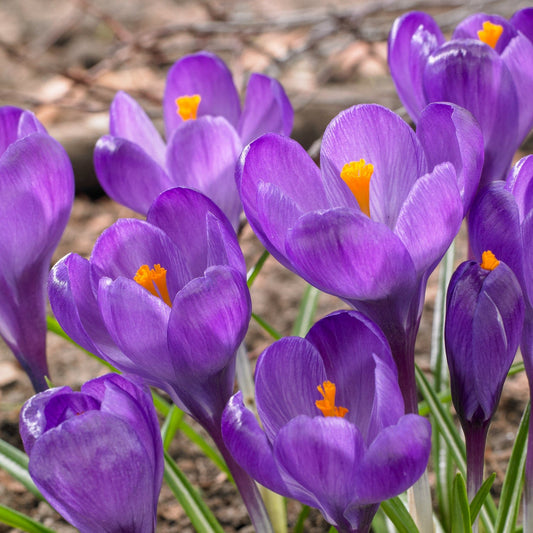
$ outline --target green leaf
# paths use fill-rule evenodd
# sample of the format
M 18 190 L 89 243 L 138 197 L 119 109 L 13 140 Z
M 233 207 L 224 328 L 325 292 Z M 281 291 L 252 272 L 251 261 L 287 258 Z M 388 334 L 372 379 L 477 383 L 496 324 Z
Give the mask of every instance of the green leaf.
M 19 450 L 5 441 L 0 439 L 0 467 L 11 475 L 16 480 L 20 482 L 30 492 L 39 499 L 45 500 L 31 478 L 28 471 L 28 456 L 23 452 Z
M 405 506 L 399 497 L 394 497 L 381 503 L 381 507 L 389 519 L 397 529 L 398 533 L 420 533 L 413 519 Z
M 166 417 L 161 430 L 161 434 L 163 442 L 163 447 L 165 451 L 168 451 L 169 446 L 173 439 L 175 434 L 179 427 L 184 417 L 185 413 L 174 404 L 170 409 L 169 413 Z
M 165 459 L 164 478 L 166 482 L 190 519 L 191 523 L 195 530 L 204 533 L 224 533 L 220 524 L 205 503 L 196 490 L 185 477 L 176 464 L 167 452 L 165 452 Z
M 264 264 L 270 255 L 270 254 L 266 249 L 260 257 L 256 263 L 247 273 L 247 284 L 250 289 L 257 276 L 261 270 Z
M 297 317 L 292 330 L 292 335 L 295 336 L 305 337 L 305 336 L 313 324 L 319 296 L 321 291 L 310 285 L 307 285 L 304 295 L 300 303 Z
M 490 493 L 490 490 L 496 477 L 496 473 L 492 473 L 485 481 L 482 485 L 470 504 L 470 508 L 471 522 L 473 524 L 479 513 L 484 502 Z
M 306 505 L 303 505 L 298 517 L 297 521 L 293 530 L 293 533 L 304 533 L 304 527 L 305 521 L 310 512 L 310 507 Z
M 10 508 L 0 504 L 0 523 L 8 524 L 7 525 L 29 533 L 55 533 L 55 531 L 44 526 L 23 514 Z
M 455 478 L 453 484 L 453 504 L 451 510 L 452 533 L 471 533 L 472 531 L 470 513 L 470 509 L 465 482 L 461 473 L 458 473 Z
M 282 335 L 278 332 L 264 320 L 259 316 L 256 314 L 252 312 L 252 318 L 270 335 L 273 339 L 277 340 L 281 339 Z
M 514 533 L 516 524 L 523 484 L 524 472 L 527 450 L 527 442 L 530 411 L 530 405 L 529 403 L 523 414 L 509 461 L 503 485 L 494 529 L 494 533 Z

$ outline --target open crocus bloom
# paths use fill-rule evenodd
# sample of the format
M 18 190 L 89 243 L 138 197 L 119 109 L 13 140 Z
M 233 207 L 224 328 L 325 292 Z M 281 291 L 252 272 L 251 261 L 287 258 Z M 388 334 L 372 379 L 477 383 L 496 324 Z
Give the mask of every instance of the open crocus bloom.
M 47 388 L 45 377 L 48 373 L 46 358 L 46 282 L 52 256 L 69 218 L 74 195 L 74 178 L 69 158 L 60 144 L 47 134 L 44 128 L 32 113 L 13 107 L 0 107 L 0 224 L 2 231 L 0 242 L 0 334 L 29 376 L 36 391 L 41 391 Z
M 356 311 L 340 311 L 332 314 L 316 323 L 305 338 L 288 337 L 276 342 L 264 351 L 258 359 L 255 376 L 257 410 L 263 427 L 243 404 L 240 392 L 234 395 L 224 411 L 222 426 L 225 443 L 237 461 L 261 484 L 274 491 L 319 509 L 327 520 L 343 532 L 367 532 L 381 501 L 397 495 L 415 483 L 425 469 L 429 456 L 431 444 L 431 429 L 428 421 L 417 415 L 404 415 L 404 407 L 397 380 L 397 373 L 386 339 L 372 322 Z
M 86 349 L 100 356 L 124 372 L 141 376 L 150 384 L 166 390 L 175 402 L 209 429 L 217 429 L 223 407 L 233 391 L 235 354 L 246 333 L 251 311 L 250 298 L 245 279 L 245 263 L 234 232 L 228 220 L 213 202 L 199 192 L 184 188 L 170 189 L 158 197 L 148 214 L 147 221 L 128 219 L 119 220 L 104 232 L 97 241 L 89 261 L 75 254 L 69 254 L 53 267 L 49 281 L 49 293 L 53 312 L 68 335 Z
M 165 143 L 144 111 L 130 96 L 123 92 L 117 94 L 110 108 L 110 135 L 104 136 L 97 142 L 94 155 L 96 173 L 103 188 L 110 197 L 144 215 L 158 194 L 171 187 L 184 186 L 196 189 L 204 193 L 218 205 L 236 228 L 242 208 L 234 181 L 235 164 L 244 146 L 258 136 L 269 131 L 289 135 L 292 129 L 293 111 L 289 101 L 279 82 L 267 76 L 255 73 L 249 79 L 245 101 L 242 112 L 238 93 L 229 70 L 220 58 L 206 51 L 186 56 L 173 65 L 168 74 L 163 103 L 163 111 L 167 142 Z
M 378 105 L 360 105 L 344 111 L 333 120 L 325 131 L 321 151 L 321 170 L 317 167 L 302 147 L 290 139 L 278 135 L 266 134 L 255 141 L 243 152 L 237 174 L 244 210 L 252 228 L 268 250 L 283 264 L 323 291 L 336 295 L 371 317 L 382 329 L 389 340 L 398 369 L 407 410 L 414 413 L 417 409 L 416 388 L 414 381 L 414 342 L 419 322 L 427 278 L 454 238 L 476 190 L 482 165 L 482 137 L 476 122 L 468 112 L 450 104 L 431 104 L 423 113 L 416 133 L 394 113 Z
M 392 28 L 389 38 L 389 65 L 400 99 L 415 122 L 419 120 L 423 108 L 430 102 L 443 101 L 453 102 L 469 110 L 478 121 L 482 129 L 485 143 L 485 162 L 480 185 L 496 179 L 504 179 L 511 163 L 513 155 L 533 126 L 533 102 L 531 95 L 533 88 L 533 9 L 528 8 L 516 13 L 509 21 L 499 16 L 481 13 L 470 16 L 457 26 L 451 40 L 447 42 L 434 19 L 426 13 L 410 12 L 397 19 Z
M 151 533 L 155 532 L 157 503 L 163 475 L 163 450 L 157 418 L 149 391 L 116 374 L 110 374 L 85 383 L 78 393 L 67 387 L 50 389 L 34 396 L 23 405 L 20 417 L 20 430 L 25 449 L 29 457 L 29 471 L 32 478 L 49 503 L 67 520 L 82 533 L 101 533 L 123 531 L 134 533 Z

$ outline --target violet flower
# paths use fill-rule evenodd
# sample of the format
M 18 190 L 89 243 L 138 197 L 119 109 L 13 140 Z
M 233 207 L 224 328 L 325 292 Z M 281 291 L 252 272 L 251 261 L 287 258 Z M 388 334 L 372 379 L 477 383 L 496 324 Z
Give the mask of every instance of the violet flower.
M 509 22 L 500 16 L 481 13 L 470 16 L 457 26 L 450 41 L 446 41 L 436 22 L 430 15 L 420 12 L 410 12 L 398 18 L 393 25 L 389 38 L 388 59 L 391 73 L 401 100 L 413 120 L 417 123 L 424 108 L 429 102 L 444 101 L 452 102 L 469 110 L 478 121 L 482 129 L 485 143 L 485 162 L 480 185 L 499 179 L 504 179 L 509 168 L 514 154 L 533 126 L 533 75 L 532 8 L 516 12 Z
M 50 504 L 68 521 L 82 533 L 99 533 L 125 531 L 132 533 L 151 533 L 155 532 L 157 503 L 163 476 L 163 449 L 158 422 L 150 394 L 129 380 L 117 374 L 108 375 L 86 382 L 78 393 L 67 387 L 53 388 L 32 397 L 24 404 L 20 416 L 20 431 L 25 449 L 29 456 L 29 472 L 36 485 Z
M 484 453 L 488 429 L 501 395 L 503 385 L 519 345 L 524 317 L 524 303 L 520 285 L 513 272 L 505 263 L 499 261 L 491 250 L 482 253 L 482 262 L 468 261 L 461 264 L 451 278 L 447 295 L 445 330 L 445 343 L 450 376 L 452 400 L 465 435 L 467 454 L 467 482 L 469 499 L 473 498 L 481 486 L 483 479 Z
M 376 105 L 355 106 L 339 114 L 326 129 L 322 143 L 320 171 L 301 146 L 289 138 L 268 134 L 254 141 L 243 153 L 237 174 L 244 210 L 251 226 L 266 248 L 284 265 L 321 290 L 336 295 L 366 314 L 379 325 L 387 337 L 398 368 L 400 384 L 408 412 L 417 412 L 417 397 L 414 373 L 414 344 L 421 314 L 427 278 L 438 263 L 455 236 L 476 189 L 482 165 L 482 136 L 470 113 L 450 104 L 432 104 L 423 112 L 416 135 L 409 126 L 390 110 Z
M 68 156 L 60 144 L 47 134 L 44 128 L 32 113 L 18 108 L 5 106 L 0 108 L 0 224 L 3 230 L 0 242 L 0 335 L 14 354 L 28 375 L 36 392 L 47 388 L 45 377 L 48 373 L 46 357 L 46 282 L 52 256 L 67 223 L 72 205 L 74 193 L 74 181 L 72 169 Z
M 251 313 L 250 295 L 246 284 L 244 259 L 231 224 L 218 207 L 204 195 L 191 189 L 175 188 L 161 194 L 149 210 L 147 220 L 121 219 L 104 232 L 97 241 L 89 261 L 75 254 L 69 254 L 55 265 L 50 275 L 49 292 L 53 312 L 68 335 L 83 347 L 108 361 L 121 371 L 142 377 L 147 383 L 165 390 L 176 404 L 199 422 L 210 434 L 226 460 L 258 531 L 269 531 L 268 521 L 253 482 L 228 454 L 221 437 L 220 420 L 225 405 L 233 392 L 236 352 L 246 333 Z
M 238 225 L 239 216 L 242 209 L 234 181 L 235 165 L 243 147 L 256 137 L 269 131 L 289 135 L 292 129 L 293 109 L 280 83 L 267 76 L 255 73 L 249 79 L 245 101 L 242 112 L 238 93 L 229 70 L 220 58 L 206 51 L 186 56 L 174 64 L 168 73 L 163 102 L 163 111 L 167 143 L 165 143 L 144 111 L 130 96 L 123 92 L 118 93 L 112 103 L 110 111 L 110 134 L 97 141 L 94 156 L 95 169 L 101 185 L 110 197 L 144 215 L 159 193 L 171 187 L 184 186 L 197 189 L 213 200 L 229 218 L 235 229 Z
M 356 311 L 341 311 L 332 314 L 316 323 L 305 338 L 291 337 L 279 340 L 264 351 L 258 359 L 255 376 L 257 408 L 262 427 L 252 413 L 244 406 L 240 392 L 233 396 L 224 412 L 222 429 L 225 442 L 237 461 L 261 484 L 274 491 L 319 509 L 326 520 L 342 532 L 367 532 L 381 501 L 396 496 L 415 483 L 425 470 L 431 448 L 431 427 L 428 420 L 413 414 L 404 415 L 404 406 L 397 380 L 397 373 L 386 338 L 371 321 Z

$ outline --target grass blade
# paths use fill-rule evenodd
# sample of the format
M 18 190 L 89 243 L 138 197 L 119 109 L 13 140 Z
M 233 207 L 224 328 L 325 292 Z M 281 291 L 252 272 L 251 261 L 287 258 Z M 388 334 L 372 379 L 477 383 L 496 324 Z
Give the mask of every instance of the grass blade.
M 418 529 L 407 509 L 399 497 L 395 497 L 381 503 L 381 508 L 396 528 L 398 533 L 419 533 Z
M 0 523 L 2 523 L 28 533 L 55 533 L 55 531 L 44 526 L 23 514 L 10 508 L 0 504 Z
M 292 330 L 292 335 L 296 336 L 305 337 L 305 336 L 313 324 L 319 296 L 321 291 L 310 285 L 308 285 L 305 291 L 299 307 L 298 314 Z
M 40 500 L 45 500 L 31 478 L 28 471 L 28 458 L 26 454 L 3 440 L 0 439 L 0 467 L 11 475 L 14 479 L 18 481 L 29 491 Z

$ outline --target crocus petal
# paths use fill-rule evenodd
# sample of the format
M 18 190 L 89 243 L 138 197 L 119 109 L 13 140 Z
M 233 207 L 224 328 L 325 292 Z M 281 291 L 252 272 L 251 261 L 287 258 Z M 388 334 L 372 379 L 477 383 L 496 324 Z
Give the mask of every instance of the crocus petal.
M 511 191 L 518 207 L 520 218 L 522 220 L 530 213 L 533 208 L 533 154 L 522 158 L 513 166 L 506 180 L 506 189 Z
M 173 359 L 176 374 L 182 370 L 193 375 L 204 376 L 217 373 L 229 365 L 244 338 L 251 315 L 251 302 L 244 275 L 228 266 L 218 266 L 207 269 L 204 276 L 190 281 L 177 295 L 173 302 L 168 329 L 168 340 L 170 351 L 174 354 Z
M 448 101 L 468 109 L 479 123 L 483 132 L 485 144 L 485 160 L 481 185 L 496 179 L 503 179 L 511 162 L 518 140 L 518 99 L 512 76 L 502 60 L 490 47 L 481 42 L 467 39 L 446 43 L 430 55 L 424 73 L 424 88 L 429 101 Z
M 417 127 L 416 134 L 424 148 L 430 169 L 443 162 L 449 162 L 454 166 L 457 178 L 457 183 L 463 204 L 463 217 L 467 213 L 479 184 L 484 158 L 483 135 L 477 122 L 470 112 L 458 106 L 447 103 L 431 103 L 422 112 Z
M 463 216 L 463 207 L 457 187 L 455 170 L 448 162 L 439 165 L 430 173 L 418 179 L 412 188 L 399 214 L 394 232 L 401 240 L 409 252 L 418 273 L 431 271 L 440 260 L 458 232 L 460 228 Z
M 400 289 L 415 284 L 415 269 L 409 253 L 396 235 L 386 225 L 372 221 L 366 215 L 340 208 L 321 212 L 314 212 L 304 215 L 288 233 L 286 249 L 295 271 L 310 283 L 320 289 L 347 299 L 376 300 L 389 297 Z
M 56 510 L 83 533 L 91 533 L 111 531 L 127 531 L 143 533 L 154 532 L 152 495 L 156 490 L 152 480 L 152 474 L 145 450 L 132 428 L 114 416 L 96 411 L 91 411 L 62 423 L 61 429 L 52 429 L 40 437 L 34 444 L 29 466 L 30 473 L 39 489 Z
M 515 33 L 511 23 L 501 16 L 492 14 L 480 13 L 476 13 L 461 21 L 454 30 L 452 39 L 469 39 L 480 40 L 477 32 L 483 29 L 483 23 L 488 21 L 493 24 L 501 26 L 503 31 L 497 41 L 495 49 L 498 54 L 501 54 Z
M 153 203 L 147 215 L 147 221 L 162 229 L 182 251 L 187 262 L 189 271 L 192 277 L 201 277 L 208 266 L 221 265 L 229 265 L 245 274 L 246 268 L 243 255 L 238 243 L 235 232 L 229 221 L 216 204 L 200 192 L 185 188 L 174 188 L 164 192 Z M 180 222 L 176 225 L 176 213 L 180 213 Z
M 208 115 L 225 117 L 236 129 L 240 115 L 240 105 L 239 96 L 232 79 L 232 74 L 222 60 L 213 54 L 206 52 L 201 52 L 196 54 L 188 55 L 174 64 L 168 72 L 163 101 L 163 110 L 167 140 L 172 133 L 183 121 L 177 112 L 176 97 L 199 95 L 201 99 L 197 113 L 198 117 Z
M 342 112 L 333 119 L 325 131 L 321 151 L 321 167 L 327 181 L 341 181 L 340 175 L 345 164 L 362 159 L 368 164 L 373 164 L 373 172 L 370 181 L 370 215 L 372 219 L 393 228 L 402 205 L 417 178 L 428 171 L 425 155 L 412 129 L 397 115 L 384 107 L 372 104 L 365 104 L 350 108 Z M 383 150 L 383 146 L 387 146 L 387 150 Z
M 128 140 L 142 148 L 160 167 L 164 168 L 166 147 L 161 136 L 143 109 L 133 98 L 123 91 L 119 91 L 114 98 L 111 104 L 109 112 L 110 116 L 110 135 L 114 137 L 119 137 Z
M 533 242 L 533 211 L 531 211 L 524 220 L 521 227 L 522 239 L 522 243 L 528 243 L 523 248 L 524 259 L 523 259 L 525 283 L 524 294 L 527 296 L 530 306 L 533 306 L 533 248 L 529 243 Z
M 147 382 L 165 389 L 165 385 L 174 374 L 174 367 L 167 346 L 167 328 L 171 308 L 160 299 L 154 296 L 135 281 L 124 278 L 119 278 L 113 281 L 108 278 L 101 278 L 98 294 L 98 301 L 102 316 L 110 335 L 128 359 L 128 362 L 120 361 L 120 369 L 145 378 Z
M 319 353 L 308 341 L 297 337 L 290 337 L 279 340 L 266 349 L 260 356 L 257 363 L 255 375 L 257 408 L 262 424 L 271 443 L 281 428 L 297 415 L 304 414 L 311 416 L 322 416 L 321 411 L 315 406 L 315 401 L 320 400 L 321 396 L 317 389 L 327 379 L 323 363 Z
M 18 126 L 21 115 L 24 113 L 24 110 L 13 106 L 0 106 L 0 156 L 4 153 L 8 146 L 9 146 L 18 139 Z
M 123 276 L 133 280 L 139 268 L 146 264 L 151 269 L 156 263 L 167 270 L 166 278 L 170 299 L 191 279 L 183 254 L 162 230 L 144 221 L 133 219 L 120 219 L 110 227 L 102 233 L 95 244 L 91 257 L 91 281 L 95 292 L 100 277 L 105 276 L 113 279 Z
M 257 73 L 253 73 L 248 82 L 245 101 L 242 114 L 240 118 L 238 129 L 243 145 L 247 145 L 256 138 L 265 133 L 270 132 L 290 135 L 292 129 L 294 114 L 291 104 L 281 84 L 273 78 Z
M 109 362 L 125 363 L 127 360 L 110 336 L 106 328 L 96 301 L 96 296 L 92 289 L 90 281 L 90 262 L 76 254 L 69 254 L 56 263 L 50 273 L 48 283 L 48 291 L 50 302 L 54 315 L 70 338 L 85 349 L 101 357 Z
M 368 504 L 380 502 L 398 495 L 414 484 L 426 469 L 431 449 L 431 425 L 427 419 L 413 414 L 409 414 L 400 418 L 397 424 L 383 429 L 375 439 L 366 451 L 361 466 L 355 477 L 355 501 L 356 505 Z
M 245 407 L 242 398 L 242 392 L 238 391 L 230 400 L 225 407 L 222 419 L 222 433 L 226 447 L 235 459 L 248 474 L 262 485 L 275 492 L 291 498 L 290 492 L 281 477 L 274 459 L 271 446 L 264 432 L 252 412 Z
M 175 130 L 169 140 L 167 155 L 167 168 L 172 179 L 175 184 L 200 190 L 217 204 L 230 220 L 234 228 L 238 228 L 238 223 L 241 205 L 235 182 L 235 166 L 242 149 L 241 142 L 234 127 L 223 118 L 207 116 L 196 120 L 190 120 Z
M 417 122 L 422 110 L 428 102 L 424 94 L 422 78 L 428 56 L 444 42 L 444 37 L 438 25 L 430 15 L 422 12 L 410 12 L 395 20 L 390 33 L 388 43 L 388 60 L 391 74 L 400 98 L 410 116 Z
M 46 128 L 42 125 L 33 112 L 25 110 L 20 116 L 18 126 L 17 134 L 18 138 L 22 138 L 33 133 L 47 133 Z
M 303 415 L 295 418 L 281 429 L 274 443 L 274 455 L 280 469 L 282 476 L 295 498 L 319 508 L 328 522 L 340 526 L 345 526 L 344 511 L 353 498 L 354 494 L 353 486 L 357 470 L 364 454 L 364 445 L 360 433 L 354 425 L 341 418 L 335 417 L 310 417 Z
M 398 384 L 397 372 L 387 340 L 377 326 L 362 314 L 355 311 L 339 311 L 324 318 L 313 326 L 306 337 L 318 350 L 322 358 L 328 380 L 336 384 L 336 404 L 349 409 L 345 417 L 357 426 L 365 442 L 371 441 L 382 428 L 396 422 L 404 413 L 402 396 Z
M 517 29 L 521 32 L 533 43 L 533 7 L 529 7 L 518 11 L 514 13 L 509 22 Z
M 116 201 L 142 214 L 146 214 L 153 200 L 163 191 L 171 187 L 172 182 L 162 167 L 140 146 L 128 140 L 107 135 L 100 138 L 95 145 L 94 160 L 95 171 L 102 187 L 109 196 Z

